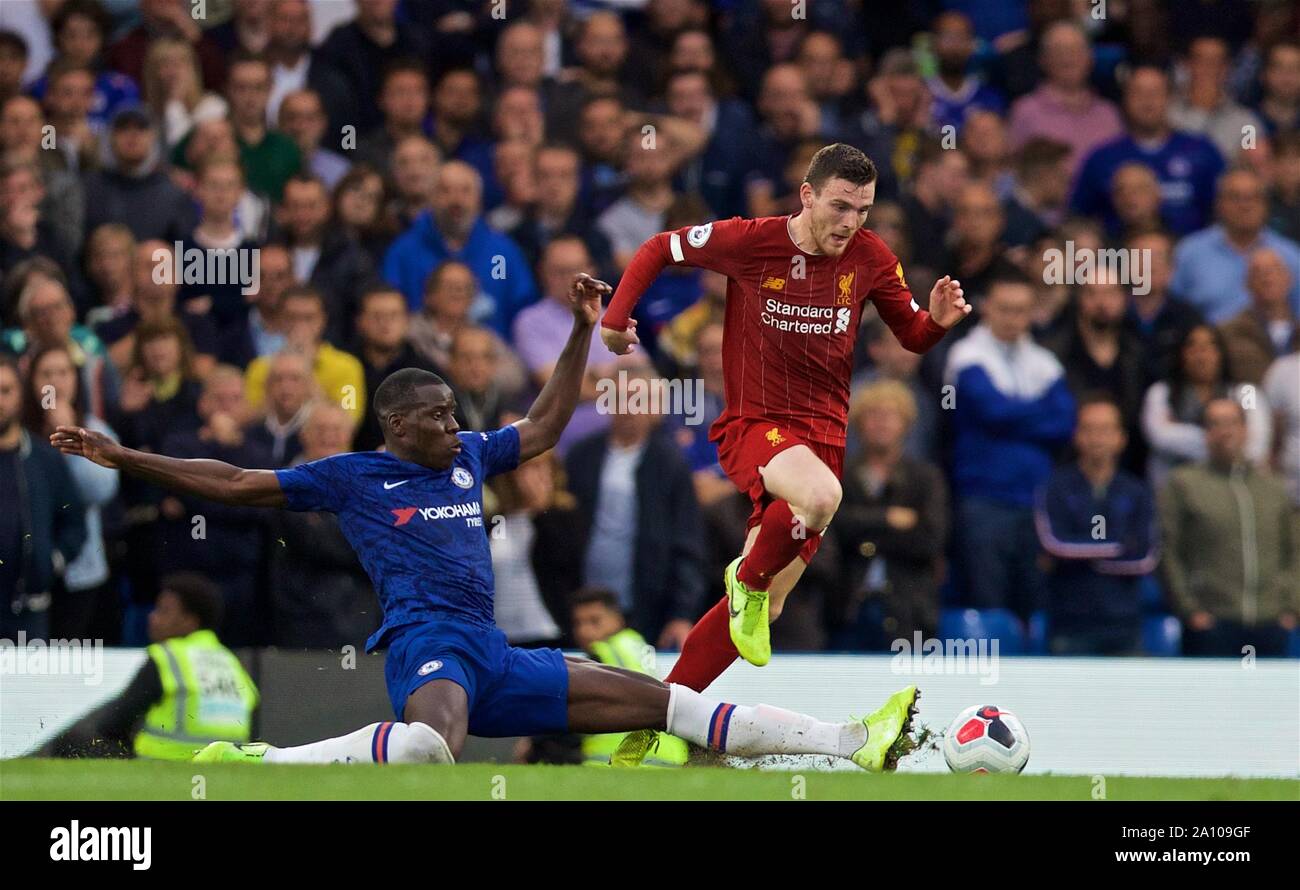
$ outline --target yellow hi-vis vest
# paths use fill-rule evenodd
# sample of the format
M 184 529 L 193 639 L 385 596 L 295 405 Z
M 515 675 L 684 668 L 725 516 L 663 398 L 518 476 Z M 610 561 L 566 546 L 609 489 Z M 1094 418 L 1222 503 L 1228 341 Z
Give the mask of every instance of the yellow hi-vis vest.
M 163 690 L 162 698 L 150 708 L 132 746 L 137 757 L 167 760 L 189 760 L 197 750 L 216 740 L 249 742 L 253 713 L 259 701 L 259 692 L 234 653 L 221 644 L 214 631 L 203 629 L 188 635 L 148 646 L 147 651 L 159 673 Z
M 604 640 L 591 645 L 590 655 L 602 663 L 648 674 L 647 656 L 653 656 L 653 650 L 639 633 L 629 627 Z M 646 757 L 641 766 L 662 767 L 676 767 L 684 765 L 688 759 L 688 746 L 682 739 L 660 732 L 658 748 Z M 604 733 L 584 736 L 582 746 L 585 765 L 609 765 L 611 756 L 627 733 Z

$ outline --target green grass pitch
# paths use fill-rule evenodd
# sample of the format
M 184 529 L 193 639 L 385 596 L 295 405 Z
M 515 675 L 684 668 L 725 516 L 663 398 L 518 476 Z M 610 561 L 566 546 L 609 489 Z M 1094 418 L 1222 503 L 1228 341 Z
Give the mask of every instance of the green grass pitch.
M 164 764 L 139 761 L 84 761 L 0 760 L 0 800 L 189 800 L 199 796 L 213 800 L 309 799 L 314 800 L 767 800 L 1091 800 L 1095 794 L 1093 776 L 968 776 L 922 773 L 875 775 L 846 771 L 737 769 L 705 766 L 671 770 L 619 770 L 595 767 L 518 766 L 476 763 L 452 766 L 372 765 L 301 766 Z M 1105 777 L 1105 798 L 1111 800 L 1300 800 L 1300 781 L 1280 779 L 1202 779 Z

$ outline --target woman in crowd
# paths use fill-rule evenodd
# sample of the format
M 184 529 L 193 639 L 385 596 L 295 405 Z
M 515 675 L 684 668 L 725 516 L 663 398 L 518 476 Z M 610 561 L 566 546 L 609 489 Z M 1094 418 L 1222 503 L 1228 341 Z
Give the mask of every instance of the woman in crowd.
M 1187 330 L 1178 345 L 1173 369 L 1169 378 L 1152 384 L 1145 395 L 1140 426 L 1150 446 L 1147 477 L 1155 490 L 1159 490 L 1170 470 L 1178 464 L 1206 459 L 1205 431 L 1201 421 L 1206 403 L 1216 398 L 1232 398 L 1246 409 L 1248 437 L 1245 455 L 1251 462 L 1260 463 L 1267 459 L 1271 442 L 1272 421 L 1265 397 L 1257 387 L 1233 382 L 1226 359 L 1227 353 L 1222 334 L 1210 324 L 1199 324 Z
M 128 447 L 157 451 L 168 434 L 187 429 L 196 430 L 200 424 L 197 407 L 202 388 L 192 371 L 193 350 L 188 333 L 179 320 L 169 318 L 142 324 L 137 328 L 131 360 L 126 373 L 116 411 L 111 415 L 112 424 Z
M 52 602 L 51 637 L 61 639 L 116 638 L 121 627 L 116 598 L 108 587 L 109 567 L 105 549 L 101 511 L 117 494 L 119 481 L 118 471 L 93 462 L 65 455 L 65 460 L 85 510 L 87 536 L 82 549 L 66 566 L 62 580 L 62 588 L 56 591 Z M 24 402 L 24 424 L 34 438 L 45 440 L 61 425 L 82 426 L 116 439 L 114 432 L 101 418 L 87 411 L 81 399 L 79 372 L 68 349 L 62 345 L 39 348 L 30 358 Z
M 333 194 L 334 218 L 347 234 L 367 251 L 374 263 L 375 268 L 380 268 L 387 249 L 398 232 L 398 227 L 388 209 L 390 197 L 384 179 L 376 169 L 364 163 L 357 163 L 338 182 Z
M 172 433 L 198 430 L 202 423 L 197 410 L 203 386 L 192 374 L 192 345 L 185 327 L 175 317 L 140 323 L 135 332 L 135 341 L 116 409 L 107 417 L 124 445 L 142 450 L 161 451 L 164 439 Z M 159 488 L 137 479 L 126 478 L 122 486 L 122 499 L 126 560 L 123 568 L 136 605 L 150 604 L 157 589 L 159 574 L 156 556 L 159 520 L 165 493 Z
M 939 612 L 939 584 L 949 527 L 949 500 L 943 475 L 935 465 L 907 454 L 903 444 L 917 416 L 917 404 L 910 388 L 899 380 L 874 381 L 854 393 L 849 420 L 863 448 L 843 475 L 843 502 L 830 529 L 838 538 L 843 560 L 844 582 L 833 590 L 828 602 L 831 624 L 839 627 L 831 642 L 831 648 L 885 650 L 895 638 L 911 639 L 917 631 L 926 639 L 937 632 Z
M 227 110 L 227 102 L 218 95 L 204 90 L 198 60 L 193 48 L 183 40 L 163 37 L 152 42 L 145 58 L 143 80 L 144 99 L 156 120 L 161 121 L 164 145 L 169 149 L 179 144 L 197 123 L 225 118 Z

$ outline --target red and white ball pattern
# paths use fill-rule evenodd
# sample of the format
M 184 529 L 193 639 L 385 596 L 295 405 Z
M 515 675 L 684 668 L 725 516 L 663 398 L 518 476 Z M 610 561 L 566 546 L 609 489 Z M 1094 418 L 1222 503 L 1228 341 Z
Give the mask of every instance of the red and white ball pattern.
M 944 757 L 952 772 L 980 773 L 1019 773 L 1026 765 L 1030 752 L 1029 736 L 1020 720 L 1012 713 L 993 705 L 977 705 L 962 711 L 953 722 L 946 733 L 943 744 Z

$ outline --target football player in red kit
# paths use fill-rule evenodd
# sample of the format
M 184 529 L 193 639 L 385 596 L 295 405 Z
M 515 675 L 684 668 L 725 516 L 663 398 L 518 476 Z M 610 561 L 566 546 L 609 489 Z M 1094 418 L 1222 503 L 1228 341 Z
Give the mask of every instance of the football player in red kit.
M 815 153 L 799 191 L 803 210 L 793 215 L 751 219 L 735 218 L 658 234 L 641 245 L 629 264 L 602 321 L 601 338 L 615 354 L 624 354 L 639 342 L 632 313 L 637 301 L 663 269 L 673 264 L 711 269 L 728 277 L 723 346 L 725 409 L 710 430 L 723 470 L 754 503 L 743 553 L 725 571 L 726 596 L 694 626 L 668 679 L 702 691 L 740 655 L 760 667 L 770 659 L 769 626 L 811 559 L 839 504 L 854 348 L 861 314 L 869 301 L 907 350 L 926 352 L 971 311 L 959 283 L 945 275 L 931 289 L 928 311 L 914 301 L 898 259 L 875 233 L 863 228 L 874 200 L 877 170 L 859 149 L 837 142 Z M 911 697 L 885 706 L 893 716 L 909 714 L 914 704 Z

